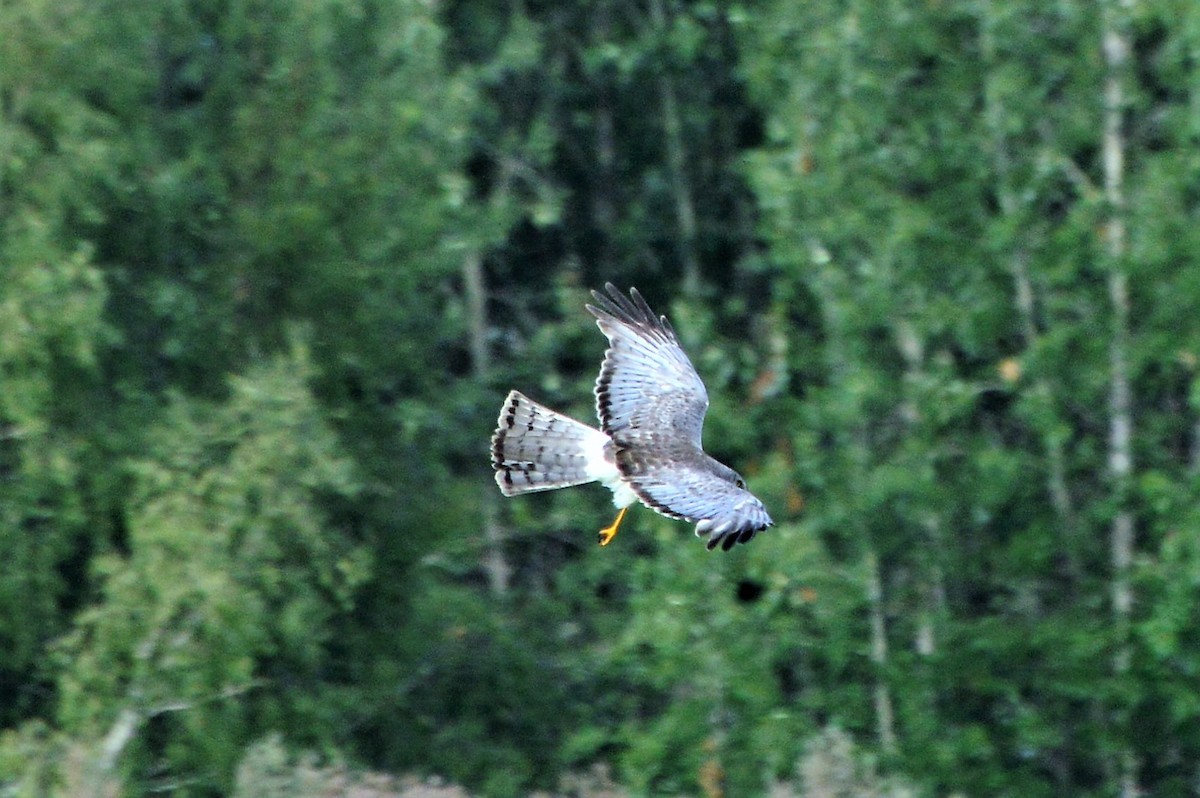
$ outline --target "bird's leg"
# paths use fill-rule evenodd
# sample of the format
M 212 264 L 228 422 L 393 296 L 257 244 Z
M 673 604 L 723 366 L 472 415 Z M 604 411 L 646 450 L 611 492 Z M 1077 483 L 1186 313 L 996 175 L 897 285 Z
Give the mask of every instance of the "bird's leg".
M 621 509 L 613 523 L 599 532 L 599 544 L 602 546 L 607 546 L 617 534 L 618 528 L 628 509 L 628 506 Z

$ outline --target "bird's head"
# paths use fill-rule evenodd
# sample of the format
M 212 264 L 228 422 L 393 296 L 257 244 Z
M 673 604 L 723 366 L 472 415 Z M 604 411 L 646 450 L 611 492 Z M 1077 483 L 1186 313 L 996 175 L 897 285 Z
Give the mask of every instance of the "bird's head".
M 744 478 L 735 470 L 710 457 L 710 465 L 714 474 L 723 480 L 728 482 L 741 489 L 746 489 L 746 484 Z

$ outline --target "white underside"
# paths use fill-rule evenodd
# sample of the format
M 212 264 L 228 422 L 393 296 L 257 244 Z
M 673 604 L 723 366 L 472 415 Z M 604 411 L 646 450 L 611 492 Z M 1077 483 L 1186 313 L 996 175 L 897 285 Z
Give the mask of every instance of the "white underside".
M 590 436 L 584 444 L 584 456 L 586 460 L 586 471 L 589 476 L 602 484 L 613 492 L 613 502 L 616 507 L 623 508 L 632 505 L 638 498 L 633 489 L 623 480 L 615 462 L 606 455 L 611 450 L 609 437 L 597 429 L 594 436 Z

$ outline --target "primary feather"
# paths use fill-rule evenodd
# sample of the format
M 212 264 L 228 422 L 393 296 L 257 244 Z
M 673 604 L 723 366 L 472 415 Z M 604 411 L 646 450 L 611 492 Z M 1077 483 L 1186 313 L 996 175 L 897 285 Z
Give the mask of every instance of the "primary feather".
M 739 474 L 702 451 L 702 427 L 709 402 L 707 391 L 666 318 L 655 314 L 636 288 L 626 296 L 609 282 L 604 293 L 593 291 L 594 304 L 586 305 L 609 342 L 595 387 L 599 431 L 544 407 L 513 390 L 502 409 L 492 441 L 492 458 L 497 483 L 506 496 L 600 481 L 614 492 L 614 504 L 621 508 L 637 500 L 666 516 L 696 523 L 696 534 L 707 539 L 707 548 L 727 548 L 746 542 L 773 523 L 763 504 L 747 490 Z

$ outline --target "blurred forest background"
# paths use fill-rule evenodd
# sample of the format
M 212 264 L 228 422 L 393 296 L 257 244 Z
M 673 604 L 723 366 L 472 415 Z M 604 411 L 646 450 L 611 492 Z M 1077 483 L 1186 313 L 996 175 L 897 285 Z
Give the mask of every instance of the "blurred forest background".
M 0 18 L 0 796 L 697 795 L 1197 796 L 1200 787 L 1200 6 L 1191 0 L 484 1 L 480 0 L 5 0 Z M 707 448 L 745 473 L 778 525 L 732 553 L 707 553 L 688 526 L 639 509 L 610 548 L 596 548 L 595 531 L 613 518 L 608 491 L 593 488 L 501 501 L 487 464 L 488 436 L 509 387 L 587 420 L 604 340 L 581 306 L 605 280 L 638 288 L 673 321 L 711 392 Z

